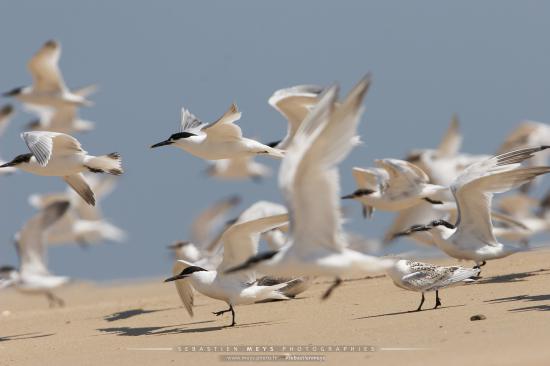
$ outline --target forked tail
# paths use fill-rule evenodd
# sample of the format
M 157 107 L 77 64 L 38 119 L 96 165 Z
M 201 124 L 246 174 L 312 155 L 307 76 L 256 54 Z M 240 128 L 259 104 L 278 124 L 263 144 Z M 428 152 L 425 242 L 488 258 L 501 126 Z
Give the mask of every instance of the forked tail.
M 123 172 L 122 166 L 122 162 L 120 154 L 115 152 L 110 154 L 91 158 L 86 162 L 86 166 L 91 172 L 98 173 L 107 173 L 113 175 L 121 175 Z

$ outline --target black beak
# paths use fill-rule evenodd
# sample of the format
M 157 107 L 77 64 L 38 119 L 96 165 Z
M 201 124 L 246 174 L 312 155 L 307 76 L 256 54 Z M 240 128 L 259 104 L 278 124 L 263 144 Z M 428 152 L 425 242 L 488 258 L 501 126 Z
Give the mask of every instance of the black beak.
M 170 282 L 186 278 L 188 276 L 186 275 L 178 274 L 178 275 L 165 279 L 164 282 Z
M 165 146 L 169 145 L 173 143 L 173 141 L 167 140 L 160 142 L 150 146 L 150 148 L 155 148 L 163 146 Z
M 11 97 L 20 94 L 22 88 L 16 88 L 9 91 L 3 93 L 2 96 L 5 97 Z
M 0 165 L 0 169 L 1 168 L 11 167 L 15 165 L 13 162 L 9 162 L 7 163 L 6 163 L 2 165 Z
M 352 199 L 356 197 L 355 193 L 351 193 L 353 194 L 349 194 L 341 197 L 341 199 Z
M 399 232 L 393 235 L 392 240 L 398 237 L 404 236 L 408 236 L 414 233 L 415 232 L 428 231 L 433 228 L 431 227 L 433 226 L 425 225 L 415 225 L 404 231 L 400 232 Z

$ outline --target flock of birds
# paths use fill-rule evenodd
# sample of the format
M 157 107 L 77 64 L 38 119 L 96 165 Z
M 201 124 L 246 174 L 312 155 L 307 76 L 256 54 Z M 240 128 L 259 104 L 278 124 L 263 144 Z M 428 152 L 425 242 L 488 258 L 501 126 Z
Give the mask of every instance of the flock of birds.
M 191 227 L 191 241 L 178 241 L 169 246 L 175 257 L 172 276 L 164 281 L 173 282 L 186 310 L 193 316 L 194 291 L 227 303 L 230 308 L 214 313 L 218 316 L 231 311 L 232 325 L 236 325 L 234 306 L 264 301 L 287 300 L 306 290 L 317 277 L 332 277 L 334 281 L 322 296 L 326 300 L 342 282 L 342 278 L 385 271 L 397 287 L 422 293 L 418 312 L 423 307 L 425 292 L 436 291 L 435 309 L 441 305 L 439 290 L 452 285 L 476 281 L 485 262 L 529 250 L 529 238 L 550 229 L 550 197 L 538 200 L 526 194 L 539 176 L 550 172 L 546 163 L 550 146 L 550 126 L 530 121 L 521 123 L 493 157 L 460 153 L 461 137 L 456 116 L 438 148 L 413 151 L 404 159 L 381 159 L 371 168 L 352 168 L 358 189 L 341 196 L 338 166 L 361 141 L 356 131 L 364 110 L 363 103 L 371 82 L 370 75 L 365 75 L 345 97 L 340 97 L 339 86 L 300 85 L 276 91 L 268 102 L 289 121 L 286 136 L 280 141 L 267 144 L 245 137 L 237 123 L 242 115 L 234 103 L 216 122 L 204 123 L 187 109 L 182 109 L 180 130 L 150 148 L 173 146 L 211 163 L 208 174 L 221 179 L 261 179 L 270 175 L 269 168 L 254 160 L 259 154 L 281 160 L 278 182 L 285 199 L 285 205 L 259 200 L 230 221 L 227 216 L 239 203 L 237 196 L 222 200 L 199 215 Z M 19 269 L 6 265 L 0 268 L 0 288 L 12 286 L 24 292 L 46 294 L 52 306 L 64 304 L 51 290 L 68 282 L 69 278 L 52 274 L 46 263 L 47 246 L 70 243 L 89 244 L 106 240 L 123 241 L 125 232 L 104 219 L 98 204 L 99 199 L 112 191 L 117 175 L 124 174 L 119 153 L 96 156 L 88 154 L 71 134 L 93 130 L 94 123 L 79 119 L 79 108 L 93 104 L 86 98 L 96 90 L 91 86 L 72 92 L 65 84 L 58 65 L 61 51 L 59 42 L 47 41 L 27 64 L 34 84 L 3 94 L 21 101 L 25 109 L 38 116 L 21 135 L 29 151 L 0 164 L 0 174 L 13 173 L 18 169 L 37 175 L 61 177 L 69 186 L 66 192 L 31 196 L 29 201 L 38 211 L 14 237 L 20 261 Z M 473 267 L 451 266 L 447 267 L 413 261 L 398 255 L 381 257 L 369 253 L 369 241 L 345 231 L 341 200 L 358 200 L 366 217 L 371 218 L 376 210 L 396 212 L 396 219 L 382 240 L 386 245 L 396 238 L 405 236 L 420 244 L 437 248 L 457 260 L 474 261 Z M 8 105 L 0 110 L 0 129 L 4 129 L 15 110 Z M 516 190 L 515 194 L 505 196 L 493 207 L 493 194 Z M 516 243 L 501 243 L 500 239 Z

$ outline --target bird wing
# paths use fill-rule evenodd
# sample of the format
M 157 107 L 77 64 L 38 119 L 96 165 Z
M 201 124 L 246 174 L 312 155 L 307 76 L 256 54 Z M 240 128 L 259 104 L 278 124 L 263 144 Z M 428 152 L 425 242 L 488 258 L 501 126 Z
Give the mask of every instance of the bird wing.
M 291 234 L 294 250 L 304 256 L 321 247 L 331 251 L 342 251 L 346 246 L 342 231 L 342 220 L 340 206 L 340 190 L 336 165 L 346 157 L 354 146 L 352 142 L 355 138 L 357 127 L 362 110 L 361 105 L 371 80 L 367 76 L 352 90 L 343 103 L 336 108 L 335 104 L 338 96 L 338 86 L 332 86 L 325 91 L 317 104 L 300 126 L 281 165 L 279 176 L 279 185 L 285 197 L 291 220 Z
M 317 104 L 319 97 L 323 90 L 323 87 L 312 85 L 300 85 L 292 87 L 278 90 L 269 98 L 268 103 L 285 117 L 288 122 L 287 134 L 283 141 L 285 146 L 289 146 L 288 145 L 294 136 L 299 126 L 313 107 Z
M 179 296 L 185 308 L 191 317 L 195 314 L 193 313 L 194 297 L 194 289 L 189 279 L 183 279 L 181 280 L 174 281 L 175 286 Z M 192 264 L 182 261 L 177 260 L 174 264 L 172 271 L 172 275 L 176 275 L 182 272 L 186 268 Z
M 48 128 L 49 131 L 72 131 L 74 123 L 78 117 L 78 108 L 76 104 L 63 104 L 52 109 L 53 111 L 49 119 Z
M 413 262 L 411 266 L 414 272 L 403 277 L 402 280 L 403 284 L 407 287 L 422 291 L 433 290 L 441 288 L 457 283 L 474 276 L 479 273 L 479 269 L 466 268 L 457 266 L 447 267 L 436 266 L 431 264 L 417 262 Z
M 67 90 L 60 70 L 58 64 L 61 53 L 61 45 L 56 41 L 47 41 L 28 62 L 28 67 L 33 79 L 33 89 L 42 93 L 61 92 Z
M 218 201 L 200 213 L 193 222 L 191 228 L 191 241 L 196 245 L 202 246 L 207 244 L 211 240 L 212 232 L 214 228 L 224 222 L 227 214 L 240 203 L 241 200 L 239 196 L 231 196 Z
M 459 122 L 458 117 L 455 113 L 452 117 L 451 122 L 440 144 L 437 149 L 438 157 L 441 158 L 451 158 L 457 155 L 460 149 L 462 141 L 462 136 L 459 130 Z
M 207 124 L 204 123 L 197 117 L 188 110 L 189 109 L 181 108 L 181 114 L 180 131 L 182 132 L 186 131 L 187 132 L 191 132 L 198 133 Z
M 401 196 L 406 196 L 418 189 L 420 184 L 426 184 L 429 182 L 429 178 L 423 170 L 411 163 L 406 161 L 395 159 L 383 159 L 379 160 L 375 160 L 375 164 L 379 167 L 387 171 L 390 179 L 387 182 L 386 192 L 388 195 L 396 197 Z
M 498 155 L 471 165 L 459 175 L 451 186 L 452 191 L 457 203 L 458 214 L 456 235 L 463 235 L 467 237 L 472 237 L 488 245 L 496 245 L 497 241 L 493 233 L 493 228 L 491 220 L 491 209 L 492 197 L 494 193 L 501 193 L 529 182 L 537 176 L 548 172 L 550 168 L 542 167 L 516 169 L 522 161 L 530 157 L 535 153 L 546 148 L 544 147 L 518 150 Z
M 94 193 L 86 181 L 82 173 L 79 173 L 63 177 L 64 181 L 88 204 L 94 206 L 95 204 L 95 198 Z
M 32 274 L 43 275 L 49 274 L 47 267 L 46 251 L 44 244 L 44 232 L 62 217 L 70 206 L 69 201 L 60 201 L 49 205 L 37 213 L 29 220 L 25 224 L 19 232 L 17 236 L 16 247 L 20 261 L 20 270 L 22 275 Z
M 10 120 L 14 113 L 14 107 L 9 104 L 4 106 L 0 109 L 0 136 L 3 134 L 8 125 Z
M 79 141 L 73 137 L 62 133 L 43 131 L 33 131 L 31 132 L 23 132 L 21 136 L 25 143 L 40 165 L 46 166 L 52 156 L 62 156 L 77 153 L 85 153 L 82 149 Z
M 520 148 L 528 146 L 533 135 L 537 133 L 541 129 L 541 125 L 547 127 L 542 124 L 537 122 L 528 121 L 520 123 L 518 127 L 509 134 L 506 139 L 503 143 L 498 149 L 498 153 L 503 153 L 514 150 Z
M 381 169 L 368 169 L 357 167 L 352 167 L 352 173 L 355 180 L 358 188 L 363 189 L 368 189 L 376 191 L 380 191 L 385 184 L 389 178 L 389 176 L 385 170 Z
M 210 138 L 221 138 L 225 139 L 229 138 L 233 138 L 237 139 L 242 137 L 242 132 L 240 127 L 233 122 L 240 120 L 241 114 L 238 109 L 234 102 L 227 111 L 217 120 L 201 128 Z
M 241 264 L 251 257 L 257 254 L 258 250 L 258 245 L 261 233 L 271 230 L 287 223 L 288 221 L 288 214 L 287 213 L 247 220 L 241 220 L 241 217 L 238 222 L 230 226 L 222 235 L 223 247 L 223 258 L 222 262 L 218 268 L 218 272 L 222 272 L 237 265 Z
M 98 202 L 104 197 L 110 194 L 115 188 L 117 181 L 116 177 L 109 175 L 86 174 L 85 178 L 93 192 Z M 86 204 L 82 204 L 82 200 L 77 200 L 75 207 L 76 211 L 81 219 L 88 220 L 99 220 L 103 217 L 101 210 L 97 205 L 93 206 Z

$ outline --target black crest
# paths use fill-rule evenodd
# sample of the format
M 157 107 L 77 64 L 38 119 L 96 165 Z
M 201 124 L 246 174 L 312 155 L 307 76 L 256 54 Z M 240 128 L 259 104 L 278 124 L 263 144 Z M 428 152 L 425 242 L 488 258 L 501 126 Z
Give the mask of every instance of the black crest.
M 173 134 L 170 136 L 170 140 L 177 140 L 190 137 L 193 136 L 197 136 L 196 134 L 188 132 L 181 132 Z

